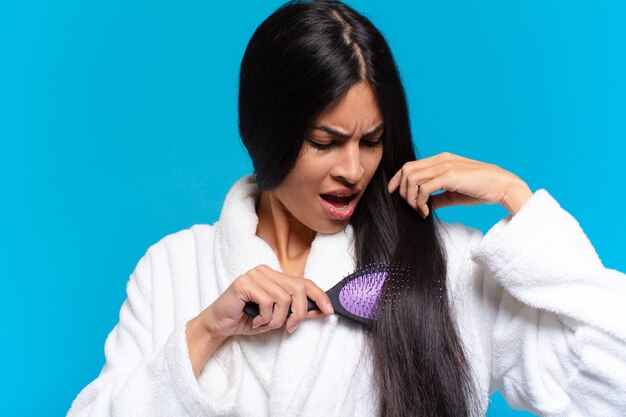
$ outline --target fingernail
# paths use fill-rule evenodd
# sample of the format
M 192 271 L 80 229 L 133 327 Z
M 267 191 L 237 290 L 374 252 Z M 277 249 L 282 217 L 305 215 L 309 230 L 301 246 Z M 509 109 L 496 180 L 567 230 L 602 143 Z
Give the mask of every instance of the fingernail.
M 291 327 L 287 329 L 289 333 L 292 333 L 297 329 L 298 325 L 296 325 L 298 324 L 294 325 Z
M 334 310 L 331 303 L 327 303 L 326 306 L 326 308 L 329 313 L 329 314 L 333 314 L 334 312 Z

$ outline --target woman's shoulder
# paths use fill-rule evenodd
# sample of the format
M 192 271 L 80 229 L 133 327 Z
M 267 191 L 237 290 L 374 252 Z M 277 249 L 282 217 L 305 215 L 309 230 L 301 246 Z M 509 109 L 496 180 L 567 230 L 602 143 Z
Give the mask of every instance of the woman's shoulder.
M 148 248 L 147 253 L 153 258 L 168 258 L 194 255 L 199 251 L 203 251 L 207 246 L 212 245 L 216 227 L 215 224 L 195 224 L 193 226 L 170 233 L 162 237 Z
M 213 253 L 212 247 L 215 233 L 215 225 L 197 224 L 190 227 L 166 235 L 148 247 L 145 253 L 139 260 L 131 276 L 147 292 L 146 288 L 170 288 L 173 279 L 180 283 L 184 281 L 195 282 L 200 274 L 199 265 L 200 253 L 204 259 Z
M 154 245 L 165 246 L 176 246 L 199 240 L 205 239 L 214 235 L 215 225 L 205 224 L 196 224 L 194 225 L 168 234 L 159 239 Z

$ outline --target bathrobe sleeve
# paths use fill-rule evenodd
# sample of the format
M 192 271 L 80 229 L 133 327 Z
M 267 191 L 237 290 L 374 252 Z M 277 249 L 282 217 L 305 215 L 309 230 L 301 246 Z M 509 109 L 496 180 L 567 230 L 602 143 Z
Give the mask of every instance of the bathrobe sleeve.
M 68 412 L 68 417 L 149 416 L 205 416 L 227 415 L 232 410 L 231 397 L 226 395 L 218 402 L 200 387 L 193 373 L 186 343 L 186 323 L 191 316 L 177 322 L 164 344 L 158 346 L 154 341 L 151 279 L 154 271 L 152 257 L 154 246 L 139 261 L 127 284 L 127 297 L 121 308 L 119 322 L 107 337 L 104 350 L 106 362 L 99 376 L 81 391 Z
M 479 230 L 472 229 L 468 254 L 474 288 L 471 312 L 485 363 L 490 364 L 490 392 L 499 390 L 512 408 L 525 409 L 542 416 L 557 417 L 626 416 L 626 277 L 623 273 L 604 267 L 592 245 L 576 220 L 546 191 L 542 189 L 537 191 L 515 216 L 502 219 L 483 236 Z

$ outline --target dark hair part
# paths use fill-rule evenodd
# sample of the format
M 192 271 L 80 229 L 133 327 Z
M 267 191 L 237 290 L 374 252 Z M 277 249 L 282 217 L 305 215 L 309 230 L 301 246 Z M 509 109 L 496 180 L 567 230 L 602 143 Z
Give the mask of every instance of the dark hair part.
M 258 27 L 248 45 L 241 63 L 239 94 L 239 128 L 241 137 L 252 159 L 258 188 L 268 191 L 279 185 L 294 166 L 308 129 L 317 117 L 341 99 L 352 85 L 365 81 L 372 89 L 384 119 L 383 158 L 350 221 L 354 230 L 357 267 L 373 262 L 397 262 L 411 269 L 411 280 L 394 302 L 394 308 L 383 308 L 380 319 L 367 331 L 379 395 L 381 416 L 424 416 L 459 417 L 473 415 L 476 403 L 474 382 L 447 299 L 445 254 L 433 214 L 423 220 L 397 193 L 387 193 L 387 182 L 405 163 L 416 159 L 412 141 L 406 97 L 394 59 L 385 39 L 369 20 L 340 1 L 291 1 L 277 10 Z

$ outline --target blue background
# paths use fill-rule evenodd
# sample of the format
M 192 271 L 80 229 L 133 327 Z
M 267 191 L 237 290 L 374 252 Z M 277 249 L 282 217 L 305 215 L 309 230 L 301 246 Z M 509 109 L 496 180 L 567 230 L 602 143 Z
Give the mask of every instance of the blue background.
M 18 416 L 64 415 L 79 390 L 96 377 L 102 366 L 104 338 L 117 322 L 129 274 L 148 247 L 164 236 L 197 223 L 214 223 L 229 185 L 252 169 L 238 136 L 236 106 L 238 66 L 246 45 L 254 30 L 282 1 L 215 2 L 109 1 L 22 1 L 0 1 L 0 177 L 1 181 L 0 297 L 2 377 L 0 414 Z M 370 18 L 388 38 L 402 74 L 408 95 L 416 144 L 422 156 L 431 156 L 444 150 L 502 166 L 525 179 L 532 189 L 545 188 L 580 222 L 607 267 L 626 271 L 622 242 L 624 231 L 623 157 L 626 128 L 626 7 L 620 1 L 487 1 L 387 2 L 355 0 L 349 3 Z M 507 213 L 499 206 L 445 208 L 438 212 L 444 220 L 459 221 L 485 231 Z M 511 411 L 496 394 L 490 416 L 518 416 L 530 414 Z

